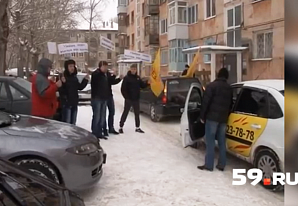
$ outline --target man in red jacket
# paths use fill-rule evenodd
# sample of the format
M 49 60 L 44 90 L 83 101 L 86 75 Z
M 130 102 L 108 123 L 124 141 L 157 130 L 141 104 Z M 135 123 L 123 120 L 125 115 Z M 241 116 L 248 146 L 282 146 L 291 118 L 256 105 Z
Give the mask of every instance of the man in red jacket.
M 61 80 L 60 80 L 56 82 L 53 81 L 48 79 L 48 77 L 52 68 L 52 62 L 48 59 L 44 58 L 39 61 L 37 68 L 37 73 L 31 78 L 32 80 L 32 110 L 31 112 L 33 116 L 37 116 L 51 119 L 54 115 L 56 112 L 58 105 L 56 93 L 58 89 L 62 84 Z

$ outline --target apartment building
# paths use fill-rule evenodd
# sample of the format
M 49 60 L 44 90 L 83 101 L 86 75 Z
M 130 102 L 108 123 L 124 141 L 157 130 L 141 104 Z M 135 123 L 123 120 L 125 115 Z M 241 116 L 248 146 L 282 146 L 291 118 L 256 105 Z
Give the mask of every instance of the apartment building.
M 284 78 L 284 0 L 161 0 L 157 2 L 153 0 L 146 0 L 143 2 L 140 0 L 120 0 L 123 4 L 122 16 L 135 16 L 133 12 L 140 1 L 144 4 L 143 9 L 143 19 L 145 23 L 144 27 L 145 31 L 144 36 L 144 45 L 141 40 L 141 48 L 135 46 L 136 40 L 133 34 L 136 29 L 134 23 L 130 21 L 128 29 L 124 28 L 122 33 L 126 35 L 126 48 L 153 54 L 159 46 L 161 49 L 161 67 L 162 75 L 172 71 L 182 71 L 185 64 L 189 64 L 193 61 L 194 54 L 187 54 L 182 52 L 183 49 L 208 45 L 222 45 L 227 47 L 215 54 L 216 70 L 224 66 L 228 68 L 233 76 L 237 76 L 237 68 L 241 70 L 242 79 Z M 211 52 L 200 53 L 197 65 L 198 70 L 211 70 Z M 237 60 L 236 50 L 242 53 L 238 65 Z M 157 12 L 155 6 L 159 2 L 159 12 Z M 159 36 L 159 41 L 155 37 L 157 29 Z M 120 16 L 118 7 L 118 18 Z M 157 27 L 157 18 L 159 22 Z
M 84 43 L 88 43 L 89 47 L 89 53 L 75 53 L 62 55 L 58 55 L 55 59 L 55 68 L 63 68 L 65 60 L 70 59 L 75 60 L 78 68 L 83 71 L 87 68 L 97 68 L 99 60 L 104 60 L 108 62 L 109 66 L 112 67 L 117 65 L 117 57 L 119 54 L 118 31 L 118 24 L 111 22 L 102 22 L 102 25 L 97 28 L 93 28 L 90 35 L 88 25 L 83 25 L 74 30 L 70 30 L 66 31 L 61 39 L 59 39 L 60 43 L 72 43 L 77 42 Z M 104 48 L 100 46 L 100 36 L 103 36 L 111 40 L 115 43 L 115 51 L 111 51 Z

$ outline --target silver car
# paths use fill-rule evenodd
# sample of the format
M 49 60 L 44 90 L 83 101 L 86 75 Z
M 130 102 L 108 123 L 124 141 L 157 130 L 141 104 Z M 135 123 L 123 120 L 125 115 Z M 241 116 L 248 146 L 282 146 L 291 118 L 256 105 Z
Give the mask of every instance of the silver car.
M 0 157 L 11 161 L 32 171 L 41 176 L 54 181 L 65 186 L 70 190 L 79 191 L 84 190 L 91 187 L 98 182 L 101 177 L 103 172 L 102 167 L 106 160 L 106 155 L 100 145 L 96 137 L 86 130 L 69 124 L 63 123 L 57 121 L 24 115 L 16 115 L 0 112 Z

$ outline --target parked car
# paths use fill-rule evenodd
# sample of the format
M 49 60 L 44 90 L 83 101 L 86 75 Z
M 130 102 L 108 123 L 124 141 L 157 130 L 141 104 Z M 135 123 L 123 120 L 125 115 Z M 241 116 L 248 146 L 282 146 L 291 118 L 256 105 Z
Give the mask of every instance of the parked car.
M 184 106 L 187 94 L 192 83 L 196 83 L 199 85 L 201 85 L 199 81 L 197 78 L 187 78 L 175 77 L 169 76 L 171 77 L 161 77 L 164 84 L 164 89 L 160 96 L 156 97 L 153 93 L 150 87 L 141 90 L 140 103 L 140 111 L 150 115 L 151 120 L 155 122 L 161 121 L 165 117 L 175 116 L 177 117 L 181 116 Z M 148 78 L 143 78 L 144 81 L 148 80 Z M 202 86 L 199 88 L 203 88 Z
M 106 156 L 97 138 L 92 134 L 86 130 L 76 126 L 52 120 L 24 115 L 16 115 L 0 112 L 0 157 L 13 162 L 17 164 L 59 184 L 63 184 L 70 190 L 79 191 L 91 187 L 99 181 L 103 172 L 102 167 L 106 160 Z
M 272 178 L 273 172 L 277 172 L 284 171 L 284 80 L 256 80 L 237 83 L 232 85 L 233 89 L 233 95 L 234 105 L 228 120 L 226 132 L 226 143 L 228 152 L 252 164 L 254 167 L 262 170 L 264 174 L 264 178 Z M 204 132 L 197 127 L 202 97 L 200 94 L 201 88 L 198 83 L 192 84 L 187 96 L 183 114 L 181 118 L 181 131 L 182 143 L 184 147 L 190 146 L 199 140 L 204 136 Z M 267 188 L 274 188 L 273 185 L 262 185 Z
M 79 91 L 78 90 L 79 96 L 79 101 L 83 102 L 86 101 L 91 101 L 91 77 L 90 75 L 90 79 L 87 85 L 83 90 Z M 78 73 L 77 76 L 80 82 L 85 78 L 86 74 L 87 73 Z
M 0 159 L 0 205 L 7 206 L 21 206 L 26 205 L 31 206 L 35 205 L 46 206 L 85 206 L 83 199 L 73 192 L 63 187 L 45 179 L 37 176 L 32 173 L 25 171 L 18 166 L 10 162 Z
M 0 110 L 2 111 L 6 111 L 12 113 L 19 114 L 23 114 L 30 115 L 31 113 L 31 109 L 32 105 L 31 96 L 32 91 L 31 90 L 31 82 L 28 81 L 22 78 L 17 77 L 5 76 L 0 76 Z M 59 105 L 56 115 L 55 114 L 54 119 L 59 121 L 61 118 L 61 109 Z M 57 91 L 57 97 L 59 102 L 59 94 Z

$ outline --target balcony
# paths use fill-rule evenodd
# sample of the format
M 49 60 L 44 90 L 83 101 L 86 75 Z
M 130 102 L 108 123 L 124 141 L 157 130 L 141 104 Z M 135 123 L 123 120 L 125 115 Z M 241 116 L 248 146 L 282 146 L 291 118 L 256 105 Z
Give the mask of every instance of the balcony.
M 143 14 L 145 17 L 151 15 L 155 15 L 159 14 L 159 0 L 146 0 L 144 6 L 144 12 Z
M 126 34 L 127 32 L 127 28 L 128 27 L 124 26 L 120 25 L 122 26 L 118 25 L 118 33 L 121 34 Z
M 127 6 L 125 5 L 118 5 L 117 8 L 117 15 L 120 14 L 125 13 L 126 15 L 127 11 Z
M 147 34 L 149 35 L 145 35 L 145 46 L 154 45 L 159 45 L 159 34 Z

